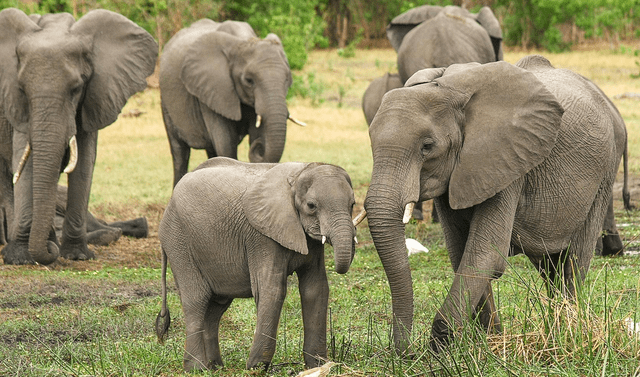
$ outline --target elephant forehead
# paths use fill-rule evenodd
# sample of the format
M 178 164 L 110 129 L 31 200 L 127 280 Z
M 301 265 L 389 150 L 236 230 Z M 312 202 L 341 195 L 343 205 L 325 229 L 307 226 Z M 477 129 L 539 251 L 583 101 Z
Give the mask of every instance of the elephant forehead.
M 38 58 L 54 58 L 58 56 L 75 56 L 79 57 L 83 54 L 89 51 L 88 46 L 84 43 L 78 37 L 68 33 L 67 30 L 54 29 L 50 31 L 45 31 L 29 35 L 21 40 L 17 47 L 17 52 L 21 59 Z
M 414 128 L 410 125 L 420 124 L 424 124 L 425 121 L 429 122 L 434 120 L 432 115 L 438 113 L 447 106 L 443 99 L 435 89 L 436 85 L 432 83 L 417 86 L 395 89 L 386 93 L 376 117 L 372 123 L 370 130 L 371 135 L 377 134 L 383 130 L 397 127 L 404 132 L 411 132 Z

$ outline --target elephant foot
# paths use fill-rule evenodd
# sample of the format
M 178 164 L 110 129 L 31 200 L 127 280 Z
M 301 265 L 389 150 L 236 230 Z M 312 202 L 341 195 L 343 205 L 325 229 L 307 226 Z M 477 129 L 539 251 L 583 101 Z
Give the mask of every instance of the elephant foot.
M 63 239 L 62 245 L 60 249 L 60 255 L 65 258 L 71 260 L 84 260 L 95 259 L 95 253 L 87 247 L 86 243 L 81 244 L 75 243 L 66 242 Z
M 118 228 L 122 230 L 122 235 L 128 236 L 136 238 L 144 238 L 148 237 L 148 223 L 145 217 L 141 217 L 132 220 L 115 222 L 108 224 L 109 227 L 113 227 Z
M 601 239 L 602 243 L 601 249 L 596 249 L 602 253 L 598 255 L 607 256 L 622 256 L 624 253 L 624 247 L 621 239 L 618 233 L 611 233 L 605 232 Z M 598 246 L 600 246 L 600 242 L 598 242 Z
M 28 251 L 28 244 L 18 243 L 14 241 L 11 241 L 3 248 L 1 253 L 5 264 L 14 265 L 22 265 L 35 264 L 35 262 Z
M 270 365 L 270 362 L 262 361 L 263 362 L 252 363 L 252 365 L 249 364 L 249 362 L 247 362 L 246 369 L 251 370 L 260 370 L 265 372 L 269 369 Z
M 452 332 L 448 324 L 444 319 L 440 318 L 435 318 L 432 327 L 430 345 L 432 350 L 435 352 L 439 352 L 446 348 L 449 344 L 452 337 Z
M 601 237 L 598 238 L 596 246 L 596 255 L 601 256 L 620 256 L 624 254 L 624 246 L 620 237 L 618 233 L 604 231 Z
M 218 365 L 210 362 L 206 365 L 200 361 L 195 359 L 191 355 L 190 354 L 188 358 L 186 354 L 183 360 L 183 367 L 186 372 L 202 371 L 213 370 L 217 369 L 218 367 L 222 367 L 222 365 Z
M 121 229 L 113 227 L 105 227 L 105 228 L 90 232 L 87 233 L 87 243 L 93 245 L 106 246 L 116 241 L 120 238 L 123 233 Z

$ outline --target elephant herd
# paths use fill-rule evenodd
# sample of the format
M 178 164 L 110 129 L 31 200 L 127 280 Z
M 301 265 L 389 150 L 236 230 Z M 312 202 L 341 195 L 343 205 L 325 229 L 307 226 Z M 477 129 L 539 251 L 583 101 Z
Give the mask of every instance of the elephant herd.
M 258 322 L 247 367 L 268 366 L 275 351 L 276 332 L 289 274 L 297 273 L 302 304 L 305 366 L 313 367 L 326 356 L 326 323 L 329 293 L 324 261 L 324 242 L 333 245 L 336 272 L 346 274 L 355 255 L 356 225 L 365 217 L 389 282 L 392 298 L 394 344 L 400 354 L 410 348 L 414 302 L 411 273 L 405 248 L 405 226 L 420 203 L 432 199 L 443 231 L 455 279 L 432 323 L 431 346 L 436 351 L 446 346 L 465 321 L 475 317 L 488 333 L 502 331 L 490 283 L 504 273 L 508 255 L 525 254 L 551 288 L 571 298 L 587 272 L 594 250 L 606 256 L 623 252 L 613 213 L 612 186 L 622 159 L 625 167 L 624 203 L 631 209 L 626 182 L 627 137 L 625 123 L 615 106 L 593 82 L 571 71 L 554 68 L 546 58 L 533 54 L 513 64 L 502 61 L 502 29 L 490 8 L 484 7 L 476 14 L 459 7 L 420 6 L 398 16 L 387 26 L 387 35 L 398 56 L 398 72 L 374 80 L 364 94 L 362 105 L 371 140 L 373 171 L 362 214 L 352 221 L 354 195 L 349 175 L 341 167 L 320 163 L 278 163 L 283 152 L 289 115 L 285 98 L 293 78 L 280 40 L 274 33 L 261 40 L 246 22 L 200 20 L 171 37 L 159 61 L 161 108 L 173 161 L 173 194 L 157 231 L 162 247 L 162 309 L 155 322 L 159 341 L 165 339 L 170 321 L 166 298 L 166 269 L 170 262 L 182 304 L 187 335 L 184 363 L 185 370 L 213 368 L 223 364 L 217 339 L 220 319 L 234 298 L 255 297 Z M 159 45 L 144 29 L 117 13 L 95 9 L 76 21 L 70 14 L 28 15 L 11 8 L 0 11 L 0 241 L 7 241 L 1 253 L 5 264 L 52 263 L 60 256 L 74 260 L 95 258 L 87 242 L 109 242 L 123 234 L 146 237 L 147 225 L 143 219 L 106 224 L 87 211 L 99 130 L 113 123 L 130 96 L 146 87 L 146 79 L 155 69 Z M 206 150 L 209 160 L 187 174 L 191 147 Z M 250 163 L 237 162 L 237 146 L 248 134 Z M 68 188 L 58 186 L 59 175 L 68 173 Z

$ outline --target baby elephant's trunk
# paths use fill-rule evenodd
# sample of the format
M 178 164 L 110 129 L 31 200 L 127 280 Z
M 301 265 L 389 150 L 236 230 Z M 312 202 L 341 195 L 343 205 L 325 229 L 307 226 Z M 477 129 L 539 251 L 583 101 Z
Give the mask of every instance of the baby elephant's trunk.
M 155 325 L 157 337 L 160 344 L 164 344 L 168 334 L 168 330 L 171 322 L 170 313 L 167 306 L 166 272 L 167 270 L 167 256 L 163 249 L 162 251 L 162 270 L 161 274 L 162 296 L 162 306 L 161 310 L 157 316 Z

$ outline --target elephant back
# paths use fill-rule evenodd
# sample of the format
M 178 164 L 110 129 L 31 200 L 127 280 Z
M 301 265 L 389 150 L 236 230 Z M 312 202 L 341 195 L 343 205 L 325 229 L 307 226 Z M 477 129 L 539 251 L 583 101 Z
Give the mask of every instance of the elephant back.
M 495 61 L 496 57 L 491 39 L 484 29 L 471 18 L 462 17 L 452 14 L 441 12 L 438 16 L 417 26 L 406 35 L 398 53 L 398 71 L 404 83 L 416 72 L 422 69 L 447 67 L 453 64 L 476 62 L 483 64 Z

